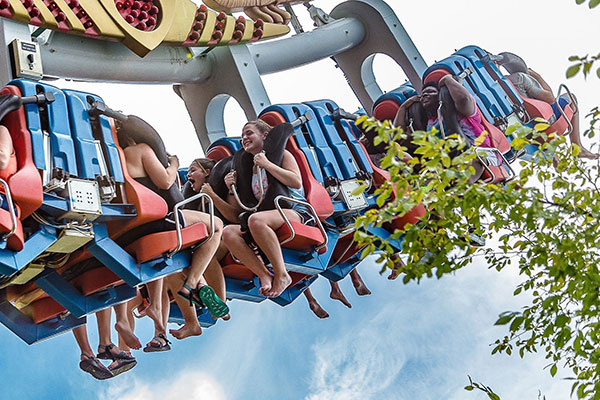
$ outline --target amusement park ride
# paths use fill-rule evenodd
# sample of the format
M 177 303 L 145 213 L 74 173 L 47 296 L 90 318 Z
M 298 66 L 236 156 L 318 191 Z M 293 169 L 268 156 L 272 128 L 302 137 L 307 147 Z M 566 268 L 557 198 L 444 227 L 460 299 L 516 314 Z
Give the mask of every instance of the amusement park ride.
M 328 14 L 306 1 L 305 5 L 316 26 L 304 33 L 295 16 L 292 2 L 249 0 L 207 0 L 199 7 L 189 0 L 0 0 L 0 41 L 6 50 L 0 53 L 0 118 L 11 134 L 17 159 L 17 170 L 5 181 L 0 179 L 9 207 L 0 211 L 0 322 L 30 345 L 86 323 L 86 315 L 133 298 L 138 286 L 188 267 L 192 248 L 212 233 L 202 224 L 144 236 L 124 248 L 117 243 L 120 235 L 134 227 L 164 217 L 168 208 L 162 199 L 133 180 L 126 170 L 122 151 L 116 143 L 114 119 L 122 117 L 111 110 L 94 94 L 56 88 L 46 81 L 58 77 L 89 81 L 135 83 L 171 83 L 186 105 L 205 155 L 218 161 L 240 150 L 240 138 L 226 137 L 223 117 L 225 104 L 231 96 L 239 102 L 248 119 L 260 118 L 272 125 L 295 121 L 295 133 L 286 146 L 299 164 L 307 200 L 320 220 L 316 228 L 289 222 L 278 231 L 287 268 L 293 274 L 293 283 L 282 295 L 272 300 L 285 307 L 320 276 L 335 281 L 342 279 L 361 262 L 353 237 L 354 218 L 375 205 L 374 189 L 389 176 L 374 164 L 357 138 L 361 135 L 350 116 L 329 100 L 272 105 L 260 77 L 333 56 L 366 113 L 380 119 L 393 119 L 400 104 L 422 87 L 422 83 L 449 74 L 461 76 L 463 85 L 473 94 L 494 147 L 481 152 L 486 168 L 484 182 L 502 182 L 512 178 L 510 142 L 503 132 L 514 121 L 525 123 L 538 116 L 551 121 L 551 132 L 568 133 L 571 108 L 553 120 L 550 105 L 521 96 L 481 49 L 471 45 L 428 67 L 391 8 L 382 0 L 350 0 L 340 3 Z M 258 278 L 231 257 L 224 259 L 228 298 L 260 302 Z M 410 82 L 384 95 L 375 78 L 372 62 L 377 53 L 387 54 L 401 66 Z M 405 223 L 416 223 L 425 211 L 421 204 L 386 227 L 371 227 L 371 233 L 386 238 Z M 77 267 L 90 257 L 98 259 L 97 268 L 81 272 Z M 365 195 L 352 195 L 359 180 L 370 183 Z M 216 323 L 206 311 L 198 311 L 202 327 Z M 180 311 L 173 305 L 170 320 L 181 321 Z M 244 10 L 250 18 L 230 15 Z M 485 157 L 485 152 L 495 152 L 502 157 Z M 401 251 L 401 240 L 389 242 Z M 297 33 L 289 36 L 289 21 Z

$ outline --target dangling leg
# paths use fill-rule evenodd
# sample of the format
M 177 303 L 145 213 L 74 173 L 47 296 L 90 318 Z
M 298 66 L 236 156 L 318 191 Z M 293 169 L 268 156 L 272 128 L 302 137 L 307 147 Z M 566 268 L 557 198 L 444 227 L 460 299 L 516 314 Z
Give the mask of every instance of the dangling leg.
M 328 318 L 329 314 L 323 309 L 314 297 L 309 287 L 304 292 L 304 294 L 308 302 L 310 310 L 320 319 Z
M 198 322 L 196 308 L 193 304 L 191 304 L 183 298 L 179 296 L 175 296 L 175 301 L 182 313 L 185 322 L 183 326 L 177 330 L 173 329 L 169 330 L 169 333 L 180 340 L 190 336 L 198 336 L 202 334 L 202 330 Z M 183 285 L 185 279 L 182 273 L 168 276 L 169 289 L 170 289 L 172 293 L 177 293 Z
M 116 321 L 115 328 L 119 335 L 119 340 L 124 342 L 129 348 L 137 350 L 141 348 L 141 344 L 131 328 L 131 324 L 129 320 L 128 307 L 128 303 L 123 303 L 118 305 L 114 306 L 116 317 Z M 119 347 L 121 347 L 121 343 L 119 343 Z
M 224 228 L 223 237 L 223 241 L 231 253 L 256 275 L 258 276 L 261 286 L 259 290 L 260 294 L 265 295 L 271 288 L 273 279 L 273 275 L 269 272 L 263 263 L 258 258 L 246 243 L 242 235 L 241 230 L 239 225 L 229 225 Z
M 337 300 L 339 300 L 343 304 L 349 308 L 353 308 L 352 307 L 348 300 L 346 299 L 337 282 L 330 281 L 331 290 L 330 294 L 330 298 Z
M 350 272 L 350 276 L 354 287 L 356 291 L 359 296 L 369 295 L 372 293 L 371 292 L 366 286 L 358 272 L 356 268 Z
M 265 293 L 269 297 L 277 297 L 291 284 L 292 280 L 285 268 L 281 247 L 279 240 L 275 232 L 278 229 L 285 223 L 281 215 L 278 210 L 270 210 L 256 213 L 251 215 L 248 220 L 248 226 L 254 240 L 270 261 L 274 272 L 272 287 Z M 293 210 L 286 209 L 284 212 L 287 218 L 291 221 L 301 222 L 300 216 Z

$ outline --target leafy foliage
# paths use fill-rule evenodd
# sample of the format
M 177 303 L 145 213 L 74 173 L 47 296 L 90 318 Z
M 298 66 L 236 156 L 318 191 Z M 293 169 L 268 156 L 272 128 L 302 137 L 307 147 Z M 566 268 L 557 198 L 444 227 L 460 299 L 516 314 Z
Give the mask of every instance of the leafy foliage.
M 520 161 L 521 167 L 516 178 L 502 186 L 491 184 L 469 184 L 468 179 L 473 173 L 474 151 L 470 149 L 453 158 L 450 154 L 464 145 L 461 139 L 455 135 L 440 140 L 435 132 L 414 132 L 412 142 L 418 146 L 414 159 L 404 162 L 406 136 L 400 129 L 381 122 L 363 118 L 357 122 L 365 130 L 375 129 L 378 133 L 378 142 L 388 143 L 387 153 L 381 164 L 392 177 L 375 191 L 380 208 L 370 210 L 357 220 L 355 239 L 365 246 L 364 255 L 380 250 L 379 260 L 387 268 L 397 268 L 405 283 L 435 276 L 440 278 L 466 266 L 477 257 L 484 257 L 489 267 L 501 271 L 515 267 L 524 280 L 515 288 L 514 294 L 523 296 L 524 308 L 502 313 L 495 324 L 508 326 L 506 336 L 497 340 L 492 353 L 518 354 L 522 357 L 531 352 L 543 352 L 548 360 L 549 373 L 554 376 L 562 365 L 572 372 L 572 392 L 582 399 L 600 399 L 600 270 L 599 266 L 600 226 L 600 163 L 586 164 L 577 157 L 580 150 L 577 145 L 568 145 L 563 136 L 555 137 L 520 125 L 512 126 L 506 133 L 514 136 L 513 147 L 516 151 L 527 145 L 540 144 L 539 149 L 531 162 Z M 419 223 L 395 229 L 391 238 L 383 239 L 368 232 L 372 227 L 389 226 L 395 218 L 403 216 L 421 202 L 426 206 L 426 214 Z M 402 250 L 407 260 L 406 265 L 397 266 L 393 239 L 404 238 Z M 472 233 L 486 238 L 494 244 L 485 248 L 473 248 L 468 243 Z M 600 113 L 595 109 L 594 120 L 600 119 Z

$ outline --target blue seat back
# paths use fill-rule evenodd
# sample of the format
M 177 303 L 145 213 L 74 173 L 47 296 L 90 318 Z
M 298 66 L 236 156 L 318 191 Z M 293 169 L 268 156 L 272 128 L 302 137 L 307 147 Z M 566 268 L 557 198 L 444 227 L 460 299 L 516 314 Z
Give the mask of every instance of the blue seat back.
M 418 94 L 410 82 L 407 82 L 399 87 L 380 96 L 375 102 L 373 106 L 373 110 L 380 102 L 387 100 L 392 100 L 400 104 L 401 104 L 409 98 L 414 96 Z
M 101 175 L 100 167 L 100 162 L 105 162 L 107 166 L 109 174 L 114 178 L 116 182 L 124 182 L 123 172 L 109 119 L 102 115 L 98 117 L 101 138 L 97 138 L 101 141 L 102 150 L 106 156 L 106 160 L 99 160 L 93 131 L 89 113 L 89 101 L 95 101 L 104 102 L 101 98 L 95 95 L 72 90 L 64 90 L 69 110 L 69 120 L 77 154 L 77 159 L 80 172 L 80 178 L 94 179 L 96 175 Z
M 55 87 L 43 83 L 24 80 L 15 80 L 9 83 L 16 86 L 20 89 L 23 96 L 32 96 L 42 92 L 53 92 L 55 101 L 44 106 L 47 110 L 48 122 L 48 127 L 54 167 L 63 169 L 66 172 L 74 176 L 79 176 L 78 171 L 74 145 L 69 122 L 69 116 L 66 98 L 63 92 Z M 27 104 L 25 107 L 25 113 L 29 130 L 32 136 L 33 156 L 37 169 L 46 170 L 48 167 L 45 162 L 44 151 L 44 136 L 42 131 L 43 127 L 39 107 L 35 104 Z
M 213 148 L 217 146 L 221 145 L 229 149 L 231 152 L 233 154 L 239 150 L 242 146 L 241 143 L 241 139 L 238 135 L 238 137 L 223 137 L 218 139 L 211 143 L 209 147 L 207 148 L 206 153 L 207 153 Z
M 329 176 L 344 180 L 343 174 L 336 161 L 336 158 L 333 152 L 322 133 L 322 129 L 313 111 L 307 105 L 301 104 L 281 104 L 267 107 L 261 114 L 271 111 L 275 111 L 279 113 L 289 122 L 308 112 L 314 117 L 305 124 L 295 129 L 295 138 L 299 147 L 306 157 L 314 177 L 319 182 L 323 184 L 325 176 Z M 311 149 L 311 145 L 314 150 L 315 157 Z
M 335 123 L 331 117 L 331 112 L 339 107 L 333 101 L 321 100 L 304 103 L 312 109 L 321 127 L 323 136 L 329 145 L 335 156 L 338 165 L 343 175 L 343 179 L 352 179 L 356 177 L 359 172 L 359 167 L 347 144 L 341 138 L 336 128 Z
M 517 100 L 517 104 L 522 104 L 522 100 L 519 94 L 516 90 L 502 74 L 494 63 L 485 60 L 486 52 L 482 49 L 476 46 L 467 46 L 454 53 L 468 59 L 492 94 L 494 95 L 503 111 L 507 115 L 511 114 L 514 110 L 512 101 Z M 495 76 L 506 83 L 506 87 L 514 100 L 511 100 L 507 92 L 494 77 Z
M 494 63 L 486 58 L 487 53 L 482 49 L 476 46 L 467 46 L 458 51 L 465 57 L 474 62 L 477 68 L 483 68 L 486 72 L 496 83 L 502 83 L 501 86 L 502 90 L 508 95 L 510 101 L 520 106 L 523 105 L 523 100 L 517 90 Z M 480 64 L 476 63 L 478 60 Z
M 501 108 L 496 99 L 487 87 L 471 65 L 468 59 L 461 56 L 454 55 L 432 65 L 424 72 L 424 78 L 431 72 L 438 69 L 443 69 L 455 75 L 459 75 L 468 68 L 471 72 L 464 81 L 463 86 L 474 96 L 478 106 L 484 116 L 489 122 L 494 123 L 496 117 L 502 118 L 506 116 L 501 110 Z

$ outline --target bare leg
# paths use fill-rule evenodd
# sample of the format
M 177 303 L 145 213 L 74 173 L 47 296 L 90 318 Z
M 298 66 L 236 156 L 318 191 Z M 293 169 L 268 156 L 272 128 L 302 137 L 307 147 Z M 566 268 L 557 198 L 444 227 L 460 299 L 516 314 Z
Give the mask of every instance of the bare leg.
M 339 286 L 340 285 L 336 282 L 330 281 L 331 288 L 330 297 L 331 298 L 337 300 L 339 300 L 343 304 L 349 308 L 353 307 L 351 305 L 345 297 Z
M 404 262 L 402 260 L 397 253 L 393 257 L 394 265 L 392 269 L 392 271 L 388 277 L 389 280 L 395 280 L 399 275 L 399 271 L 401 267 L 405 266 Z
M 122 351 L 119 347 L 115 346 L 111 346 L 112 343 L 110 327 L 111 319 L 111 308 L 107 308 L 96 313 L 99 335 L 99 345 L 98 350 L 99 354 L 108 351 L 114 356 L 119 356 Z
M 239 225 L 229 225 L 224 228 L 223 237 L 223 241 L 232 254 L 254 273 L 259 278 L 261 285 L 259 293 L 264 294 L 271 289 L 273 277 L 264 265 L 247 245 L 242 236 Z
M 274 273 L 273 281 L 271 289 L 266 292 L 267 297 L 277 297 L 291 284 L 292 280 L 285 268 L 281 247 L 275 231 L 285 223 L 278 210 L 270 210 L 256 213 L 250 216 L 248 220 L 248 226 L 255 242 L 267 256 L 271 263 Z M 286 217 L 291 221 L 295 221 L 300 222 L 301 220 L 298 214 L 292 210 L 284 210 Z
M 95 355 L 89 343 L 87 332 L 86 325 L 83 325 L 76 328 L 72 331 L 82 354 L 86 354 L 91 356 Z M 84 356 L 82 355 L 81 359 L 83 360 Z
M 593 153 L 585 148 L 581 142 L 579 114 L 579 110 L 572 115 L 571 122 L 573 129 L 569 136 L 572 144 L 577 144 L 580 149 L 579 157 L 583 158 L 596 159 L 600 157 L 599 153 Z M 575 103 L 578 100 L 575 98 Z
M 202 334 L 202 330 L 198 322 L 195 306 L 191 304 L 180 296 L 175 296 L 175 301 L 182 313 L 185 323 L 182 327 L 176 330 L 174 329 L 169 330 L 169 333 L 176 338 L 180 340 L 190 336 L 198 336 Z M 168 281 L 169 287 L 172 293 L 175 293 L 180 290 L 183 284 L 184 280 L 183 274 L 177 274 L 168 277 Z
M 170 301 L 168 291 L 168 285 L 167 278 L 165 278 L 164 281 L 162 299 L 161 297 L 162 303 L 161 305 L 162 309 L 162 317 L 163 325 L 165 328 L 165 336 L 166 334 L 166 327 L 167 325 L 170 312 Z
M 304 294 L 308 302 L 310 310 L 320 319 L 328 318 L 329 314 L 321 307 L 312 294 L 310 288 L 307 288 L 304 292 Z
M 214 218 L 215 228 L 213 237 L 193 252 L 191 265 L 186 270 L 187 277 L 186 282 L 189 287 L 196 288 L 201 278 L 218 248 L 220 243 L 223 230 L 223 222 L 218 218 Z M 210 223 L 210 218 L 208 214 L 190 210 L 183 210 L 187 226 L 197 223 L 203 223 L 208 227 Z
M 119 347 L 124 348 L 123 344 L 132 349 L 141 349 L 141 344 L 139 340 L 135 335 L 131 327 L 129 320 L 129 315 L 127 309 L 128 303 L 122 303 L 114 307 L 116 315 L 116 321 L 115 328 L 119 335 Z
M 146 311 L 146 315 L 152 319 L 154 323 L 155 327 L 155 331 L 161 332 L 161 333 L 165 331 L 165 327 L 163 321 L 162 304 L 163 284 L 164 286 L 163 278 L 161 278 L 146 284 L 148 291 L 150 300 L 150 304 Z
M 356 268 L 355 269 L 351 271 L 350 276 L 354 287 L 356 291 L 359 296 L 369 295 L 372 293 L 371 292 L 366 286 L 358 272 Z
M 479 179 L 482 175 L 485 169 L 484 167 L 479 160 L 475 159 L 472 164 L 473 168 L 475 169 L 475 173 L 468 179 L 468 184 L 473 184 L 479 180 Z
M 99 344 L 107 346 L 112 343 L 110 330 L 111 308 L 107 308 L 96 313 L 97 322 L 99 334 Z

